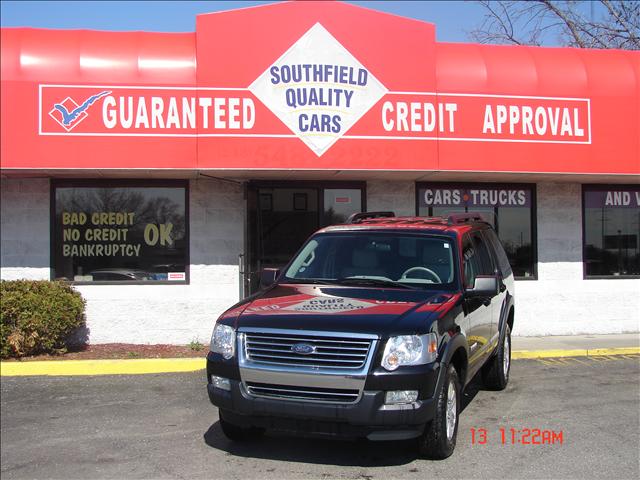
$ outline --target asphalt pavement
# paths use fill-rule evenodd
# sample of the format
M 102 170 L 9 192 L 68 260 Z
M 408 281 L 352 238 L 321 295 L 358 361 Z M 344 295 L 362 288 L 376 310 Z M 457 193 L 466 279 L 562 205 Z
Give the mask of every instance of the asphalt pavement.
M 315 479 L 536 478 L 640 478 L 640 355 L 513 361 L 510 385 L 504 392 L 485 391 L 477 378 L 466 390 L 456 452 L 445 461 L 429 461 L 418 458 L 411 442 L 386 443 L 337 441 L 291 438 L 273 434 L 256 443 L 236 444 L 224 438 L 217 421 L 217 412 L 207 399 L 204 372 L 128 376 L 30 377 L 1 377 L 1 475 L 3 480 L 41 478 L 151 478 L 266 479 L 311 478 Z M 534 440 L 521 434 L 523 428 L 555 431 L 554 444 L 522 444 L 517 440 Z M 505 428 L 505 445 L 499 428 Z M 517 442 L 511 445 L 512 428 Z

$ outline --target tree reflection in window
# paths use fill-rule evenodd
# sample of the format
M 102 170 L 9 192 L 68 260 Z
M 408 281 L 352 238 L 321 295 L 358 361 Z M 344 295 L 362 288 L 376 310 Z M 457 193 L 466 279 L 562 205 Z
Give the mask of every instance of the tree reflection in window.
M 111 186 L 105 187 L 63 184 L 55 187 L 54 250 L 54 277 L 78 281 L 147 281 L 186 280 L 187 250 L 186 187 L 156 186 Z M 117 225 L 101 222 L 100 213 L 127 213 L 134 222 Z M 83 225 L 63 225 L 63 212 L 87 215 Z M 72 240 L 64 232 L 65 228 L 78 230 Z M 116 236 L 115 240 L 101 237 Z

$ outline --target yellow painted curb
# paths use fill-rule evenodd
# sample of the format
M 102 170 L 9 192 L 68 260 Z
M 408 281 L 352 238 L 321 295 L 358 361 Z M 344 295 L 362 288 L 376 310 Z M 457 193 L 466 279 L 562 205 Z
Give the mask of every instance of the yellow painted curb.
M 541 350 L 525 351 L 527 350 L 519 351 L 512 351 L 511 358 L 514 359 L 532 359 L 539 358 L 560 357 L 564 357 L 587 356 L 588 349 L 576 349 L 566 350 L 556 349 L 554 350 Z
M 622 348 L 608 348 L 592 349 L 588 350 L 588 356 L 614 355 L 633 354 L 640 354 L 640 347 L 624 347 Z
M 70 360 L 52 361 L 0 362 L 0 376 L 25 376 L 48 375 L 62 376 L 81 375 L 124 375 L 179 372 L 191 372 L 206 368 L 205 358 L 162 358 L 160 359 L 128 359 L 106 360 Z
M 557 349 L 553 350 L 517 351 L 512 351 L 512 359 L 525 359 L 546 358 L 569 357 L 592 356 L 614 355 L 635 354 L 640 354 L 640 347 L 623 347 L 619 348 L 608 348 L 586 349 L 571 349 L 565 350 Z

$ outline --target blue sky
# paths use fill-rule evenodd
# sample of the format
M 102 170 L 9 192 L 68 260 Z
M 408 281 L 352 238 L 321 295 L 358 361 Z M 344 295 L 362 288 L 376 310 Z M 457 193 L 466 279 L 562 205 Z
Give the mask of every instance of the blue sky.
M 24 1 L 2 0 L 0 7 L 1 26 L 23 26 L 45 28 L 61 28 L 65 29 L 80 28 L 104 30 L 134 30 L 180 32 L 195 31 L 195 18 L 197 14 L 238 8 L 272 2 L 244 1 L 50 1 Z M 483 13 L 482 7 L 473 2 L 453 1 L 353 1 L 351 3 L 382 11 L 435 23 L 437 39 L 441 41 L 458 42 L 469 41 L 467 33 L 480 23 Z

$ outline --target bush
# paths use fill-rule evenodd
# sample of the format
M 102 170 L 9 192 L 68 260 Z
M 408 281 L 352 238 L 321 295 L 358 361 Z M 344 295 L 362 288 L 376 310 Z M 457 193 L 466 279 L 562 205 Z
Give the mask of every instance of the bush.
M 68 339 L 72 334 L 85 325 L 84 309 L 85 303 L 80 294 L 69 285 L 61 282 L 19 280 L 19 281 L 0 281 L 0 358 L 17 357 L 42 353 L 66 353 Z

